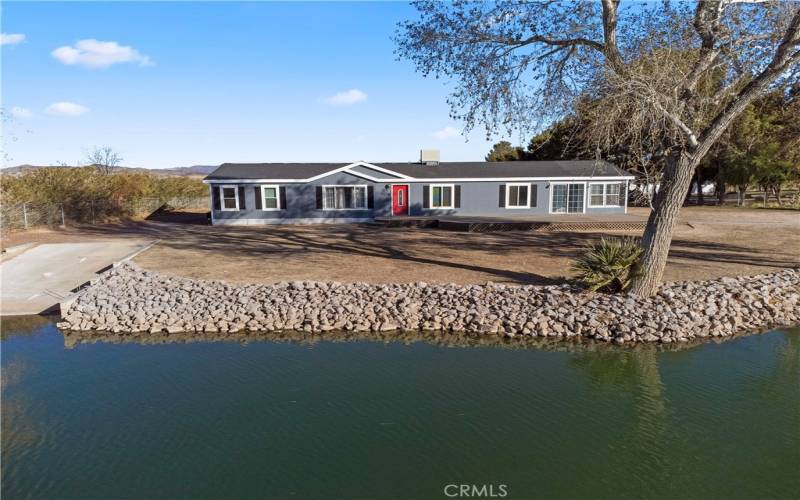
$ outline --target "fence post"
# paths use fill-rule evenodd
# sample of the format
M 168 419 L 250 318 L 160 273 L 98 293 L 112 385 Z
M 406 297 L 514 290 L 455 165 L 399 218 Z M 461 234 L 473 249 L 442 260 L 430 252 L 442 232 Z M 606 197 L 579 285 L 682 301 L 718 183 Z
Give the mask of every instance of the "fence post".
M 62 223 L 62 227 L 65 227 L 65 217 L 64 212 L 63 203 L 60 203 L 60 208 Z
M 26 203 L 23 203 L 23 213 L 24 229 L 27 230 L 28 226 L 28 221 L 27 214 Z

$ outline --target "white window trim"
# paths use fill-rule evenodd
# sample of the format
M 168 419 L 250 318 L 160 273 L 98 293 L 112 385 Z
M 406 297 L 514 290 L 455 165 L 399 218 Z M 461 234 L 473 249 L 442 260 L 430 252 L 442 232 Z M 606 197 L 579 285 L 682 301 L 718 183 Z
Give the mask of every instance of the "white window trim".
M 454 209 L 455 197 L 455 184 L 429 184 L 429 206 L 431 210 Z M 450 206 L 444 206 L 434 207 L 433 202 L 433 187 L 441 187 L 439 188 L 447 187 L 451 188 Z
M 349 185 L 322 185 L 323 193 L 323 210 L 330 211 L 358 211 L 369 210 L 368 205 L 369 205 L 368 194 L 368 186 L 364 184 L 353 184 Z M 327 202 L 327 197 L 325 191 L 328 188 L 349 188 L 347 187 L 358 188 L 364 188 L 364 207 L 360 208 L 330 208 L 326 206 Z
M 621 208 L 624 206 L 620 204 L 608 204 L 607 201 L 608 194 L 607 190 L 607 186 L 613 184 L 628 184 L 624 182 L 590 182 L 587 191 L 589 192 L 587 201 L 590 208 Z M 602 192 L 603 204 L 598 205 L 591 204 L 591 185 L 603 185 L 603 194 Z M 621 190 L 618 196 L 622 196 L 622 192 Z M 626 191 L 626 198 L 627 196 L 627 188 Z
M 277 211 L 281 210 L 282 202 L 281 198 L 280 185 L 260 185 L 260 193 L 261 199 L 262 211 Z M 264 188 L 275 188 L 276 193 L 277 208 L 266 208 L 265 199 Z
M 510 209 L 527 209 L 531 208 L 531 183 L 507 183 L 505 190 L 505 208 Z M 527 199 L 525 205 L 510 206 L 510 186 L 527 186 Z
M 239 199 L 239 192 L 238 185 L 220 185 L 219 188 L 220 203 L 221 211 L 238 211 L 240 206 Z M 233 188 L 235 194 L 236 208 L 225 208 L 224 188 Z
M 587 206 L 587 202 L 588 190 L 587 182 L 551 182 L 548 189 L 549 191 L 549 202 L 548 213 L 556 215 L 568 215 L 573 214 L 579 212 L 553 212 L 553 203 L 554 185 L 560 185 L 583 184 L 584 188 L 583 193 L 583 209 L 581 213 L 586 213 Z

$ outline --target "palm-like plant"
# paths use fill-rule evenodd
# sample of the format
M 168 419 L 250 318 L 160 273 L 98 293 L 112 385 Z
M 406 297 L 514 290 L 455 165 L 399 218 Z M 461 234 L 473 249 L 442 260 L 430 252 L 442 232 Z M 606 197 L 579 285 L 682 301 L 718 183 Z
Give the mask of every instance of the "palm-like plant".
M 628 289 L 633 279 L 641 273 L 638 263 L 641 252 L 641 248 L 634 238 L 603 238 L 598 242 L 590 243 L 582 255 L 571 266 L 572 270 L 578 273 L 578 277 L 590 290 L 595 291 L 619 292 Z

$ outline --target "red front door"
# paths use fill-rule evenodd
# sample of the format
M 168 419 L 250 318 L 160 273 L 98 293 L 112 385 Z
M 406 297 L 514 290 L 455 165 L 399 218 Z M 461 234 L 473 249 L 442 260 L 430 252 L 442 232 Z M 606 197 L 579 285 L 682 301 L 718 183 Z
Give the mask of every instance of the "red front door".
M 409 185 L 392 185 L 392 215 L 409 215 L 408 203 Z

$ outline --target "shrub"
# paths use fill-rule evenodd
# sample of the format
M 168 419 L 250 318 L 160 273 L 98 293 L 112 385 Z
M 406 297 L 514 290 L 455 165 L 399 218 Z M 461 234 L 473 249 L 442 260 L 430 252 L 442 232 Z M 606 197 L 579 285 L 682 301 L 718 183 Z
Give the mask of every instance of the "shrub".
M 578 278 L 592 291 L 620 292 L 628 289 L 633 279 L 640 274 L 638 262 L 641 251 L 638 241 L 632 238 L 603 238 L 598 242 L 589 244 L 582 255 L 572 264 L 572 270 L 578 273 Z

